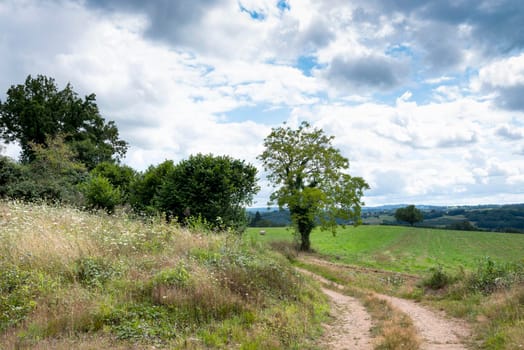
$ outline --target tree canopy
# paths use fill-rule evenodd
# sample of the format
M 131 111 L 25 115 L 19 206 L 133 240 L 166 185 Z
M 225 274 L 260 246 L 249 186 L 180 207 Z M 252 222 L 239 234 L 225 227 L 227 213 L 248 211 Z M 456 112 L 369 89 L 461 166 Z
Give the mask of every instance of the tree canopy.
M 218 156 L 197 154 L 177 164 L 171 173 L 167 174 L 158 192 L 156 202 L 159 208 L 172 217 L 181 220 L 191 217 L 200 217 L 213 226 L 223 226 L 241 230 L 248 223 L 244 207 L 250 204 L 254 195 L 258 190 L 256 175 L 257 171 L 255 167 L 240 160 L 233 159 L 227 156 Z
M 424 217 L 422 212 L 413 205 L 410 205 L 404 208 L 400 208 L 395 211 L 395 218 L 399 221 L 407 222 L 408 223 L 412 226 L 416 223 L 421 222 L 423 221 Z
M 303 121 L 297 129 L 293 129 L 287 126 L 283 127 L 273 128 L 270 134 L 264 141 L 265 150 L 258 158 L 263 162 L 264 168 L 268 173 L 267 177 L 276 189 L 270 197 L 270 204 L 277 203 L 280 208 L 287 207 L 290 212 L 293 223 L 300 239 L 300 249 L 305 250 L 310 250 L 310 233 L 318 223 L 323 228 L 330 228 L 334 234 L 337 225 L 336 218 L 352 220 L 354 224 L 359 224 L 362 204 L 361 198 L 365 189 L 370 188 L 363 178 L 351 176 L 346 172 L 349 168 L 349 160 L 341 155 L 340 151 L 332 146 L 333 136 L 327 136 L 322 129 L 313 128 L 309 123 Z
M 27 164 L 19 164 L 4 157 L 0 164 L 1 168 L 0 175 L 0 196 L 3 196 L 31 201 L 36 200 L 48 200 L 72 203 L 78 200 L 78 192 L 76 186 L 86 178 L 87 172 L 84 165 L 76 160 L 75 153 L 65 144 L 62 135 L 53 138 L 47 137 L 45 147 L 39 144 L 29 143 L 35 160 Z
M 47 146 L 46 140 L 64 134 L 64 140 L 76 155 L 78 161 L 82 162 L 88 169 L 92 169 L 100 162 L 117 160 L 124 156 L 127 150 L 127 143 L 119 139 L 118 130 L 113 121 L 106 122 L 100 114 L 96 101 L 95 95 L 91 94 L 81 99 L 69 83 L 63 90 L 59 90 L 53 78 L 39 75 L 35 78 L 29 75 L 24 84 L 14 85 L 8 89 L 6 102 L 0 102 L 0 136 L 7 142 L 19 141 L 22 151 L 22 161 L 29 162 L 36 158 L 31 144 Z
M 158 200 L 159 192 L 163 184 L 166 180 L 174 171 L 175 166 L 173 160 L 167 160 L 156 166 L 152 165 L 143 173 L 137 175 L 136 180 L 131 184 L 130 197 L 130 204 L 136 212 L 147 215 L 149 214 L 153 214 L 158 211 Z

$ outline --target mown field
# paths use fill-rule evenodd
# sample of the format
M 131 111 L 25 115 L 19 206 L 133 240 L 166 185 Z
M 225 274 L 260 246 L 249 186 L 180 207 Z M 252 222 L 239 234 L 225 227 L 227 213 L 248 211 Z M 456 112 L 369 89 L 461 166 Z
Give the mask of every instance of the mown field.
M 334 237 L 330 232 L 315 230 L 311 236 L 312 248 L 318 253 L 338 262 L 349 264 L 395 271 L 412 273 L 421 272 L 440 265 L 445 269 L 454 270 L 462 268 L 469 270 L 475 269 L 479 262 L 487 257 L 499 262 L 524 262 L 524 234 L 516 234 L 446 230 L 395 226 L 385 226 L 363 225 L 358 227 L 348 227 L 339 229 Z M 292 230 L 284 228 L 264 228 L 266 235 L 259 235 L 260 228 L 250 228 L 247 233 L 253 240 L 264 242 L 278 240 L 293 241 Z

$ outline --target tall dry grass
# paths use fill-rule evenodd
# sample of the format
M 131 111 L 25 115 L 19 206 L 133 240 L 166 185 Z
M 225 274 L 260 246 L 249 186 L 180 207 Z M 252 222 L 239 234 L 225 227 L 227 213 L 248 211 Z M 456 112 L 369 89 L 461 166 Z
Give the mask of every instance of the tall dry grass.
M 0 265 L 9 269 L 12 281 L 0 292 L 7 295 L 0 304 L 0 309 L 14 315 L 22 304 L 24 312 L 16 322 L 4 323 L 4 331 L 0 328 L 0 342 L 6 349 L 23 348 L 106 348 L 108 343 L 113 348 L 241 348 L 263 348 L 270 345 L 279 348 L 309 348 L 320 331 L 320 320 L 326 310 L 319 293 L 295 272 L 284 258 L 231 234 L 188 230 L 156 218 L 137 220 L 124 214 L 89 213 L 74 209 L 43 204 L 39 205 L 0 201 Z

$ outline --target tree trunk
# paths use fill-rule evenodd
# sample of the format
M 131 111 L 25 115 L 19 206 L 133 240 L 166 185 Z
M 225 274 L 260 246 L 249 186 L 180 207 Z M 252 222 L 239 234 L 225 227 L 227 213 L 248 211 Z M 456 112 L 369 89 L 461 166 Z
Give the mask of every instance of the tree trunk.
M 306 208 L 300 208 L 303 210 L 295 210 L 295 212 L 292 216 L 294 219 L 296 226 L 296 228 L 300 236 L 300 251 L 309 251 L 311 246 L 310 241 L 310 235 L 315 225 L 314 220 L 311 220 Z
M 300 232 L 301 237 L 300 250 L 303 251 L 309 251 L 310 249 L 310 232 L 304 233 Z

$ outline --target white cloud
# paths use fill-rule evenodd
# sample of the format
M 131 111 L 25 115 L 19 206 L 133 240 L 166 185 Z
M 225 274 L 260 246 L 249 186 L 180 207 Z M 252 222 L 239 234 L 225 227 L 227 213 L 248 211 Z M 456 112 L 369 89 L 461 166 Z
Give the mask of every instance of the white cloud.
M 515 50 L 486 53 L 476 35 L 489 25 L 461 19 L 465 5 L 459 5 L 454 13 L 446 3 L 417 4 L 334 0 L 322 2 L 308 0 L 291 2 L 289 11 L 278 9 L 274 1 L 254 0 L 191 1 L 188 14 L 179 3 L 166 1 L 165 14 L 155 4 L 138 1 L 0 1 L 0 87 L 4 92 L 12 84 L 22 83 L 28 73 L 54 76 L 61 88 L 69 81 L 81 95 L 95 92 L 102 115 L 117 122 L 122 138 L 131 143 L 126 162 L 139 170 L 169 158 L 177 161 L 197 152 L 230 155 L 257 164 L 256 155 L 262 151 L 262 142 L 271 127 L 287 119 L 290 125 L 297 125 L 300 120 L 308 120 L 336 137 L 335 144 L 351 161 L 351 173 L 365 178 L 373 187 L 366 197 L 367 204 L 400 203 L 454 204 L 483 202 L 524 201 L 524 195 L 514 189 L 522 187 L 524 168 L 524 129 L 521 121 L 524 116 L 524 55 L 516 43 Z M 307 75 L 296 66 L 300 55 L 307 55 L 313 62 Z M 280 120 L 264 120 L 262 110 L 283 110 Z M 234 110 L 250 107 L 257 116 L 232 117 Z M 269 191 L 265 186 L 259 197 L 259 204 L 265 204 Z M 489 16 L 475 5 L 471 11 Z M 504 36 L 518 44 L 519 37 Z M 262 18 L 251 18 L 256 11 Z M 15 147 L 2 152 L 15 152 Z
M 486 86 L 495 87 L 509 87 L 523 85 L 524 83 L 524 54 L 516 56 L 496 61 L 480 69 L 478 76 L 479 83 Z
M 497 135 L 505 139 L 512 140 L 519 140 L 524 139 L 524 128 L 514 127 L 513 125 L 513 127 L 507 124 L 505 124 L 498 127 L 495 131 L 496 135 Z
M 431 84 L 440 84 L 446 82 L 448 82 L 454 80 L 454 78 L 453 77 L 445 76 L 441 76 L 441 77 L 429 79 L 425 80 L 426 83 Z

